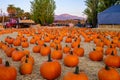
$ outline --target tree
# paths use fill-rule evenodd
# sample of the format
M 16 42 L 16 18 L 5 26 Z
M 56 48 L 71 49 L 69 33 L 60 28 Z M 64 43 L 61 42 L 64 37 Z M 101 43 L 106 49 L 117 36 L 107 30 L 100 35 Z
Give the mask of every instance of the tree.
M 103 11 L 111 6 L 118 4 L 120 4 L 120 0 L 99 0 L 99 6 L 98 4 L 99 8 L 98 6 L 98 12 L 102 12 Z
M 24 12 L 23 17 L 27 19 L 30 19 L 31 18 L 31 14 L 28 12 Z
M 84 12 L 88 17 L 88 22 L 92 24 L 92 27 L 96 27 L 97 25 L 97 15 L 98 11 L 97 13 L 98 5 L 98 0 L 86 0 L 85 2 L 87 7 L 84 11 Z
M 7 7 L 7 11 L 10 17 L 11 17 L 15 16 L 16 12 L 16 7 L 15 9 L 14 5 L 10 5 Z
M 54 21 L 54 11 L 56 7 L 55 2 L 54 0 L 35 0 L 31 2 L 31 12 L 32 18 L 36 23 L 40 23 L 41 25 L 50 24 Z
M 109 7 L 113 5 L 120 4 L 120 0 L 86 0 L 85 2 L 87 7 L 84 11 L 84 12 L 88 17 L 88 22 L 92 24 L 93 27 L 96 27 L 97 25 L 97 15 L 98 13 L 103 11 Z
M 23 16 L 24 12 L 24 10 L 20 9 L 22 8 L 16 7 L 16 17 L 19 18 Z

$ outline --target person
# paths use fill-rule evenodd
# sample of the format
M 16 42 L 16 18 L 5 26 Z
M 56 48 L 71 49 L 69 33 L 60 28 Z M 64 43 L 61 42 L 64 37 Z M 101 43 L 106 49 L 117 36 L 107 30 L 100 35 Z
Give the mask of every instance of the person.
M 76 25 L 76 26 L 81 27 L 82 27 L 82 25 L 79 21 Z

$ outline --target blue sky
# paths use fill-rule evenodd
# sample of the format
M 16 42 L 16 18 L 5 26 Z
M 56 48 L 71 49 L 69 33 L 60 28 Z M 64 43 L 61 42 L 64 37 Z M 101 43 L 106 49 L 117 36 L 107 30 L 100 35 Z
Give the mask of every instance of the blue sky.
M 83 13 L 82 13 L 86 7 L 84 1 L 86 0 L 55 0 L 56 4 L 56 8 L 55 13 L 57 15 L 66 13 L 78 16 L 83 16 Z M 0 0 L 0 9 L 4 10 L 2 11 L 6 13 L 7 12 L 6 9 L 7 8 L 9 4 L 13 4 L 15 7 L 19 7 L 23 9 L 24 11 L 28 11 L 29 12 L 31 7 L 29 6 L 31 6 L 30 1 L 34 1 L 32 0 Z

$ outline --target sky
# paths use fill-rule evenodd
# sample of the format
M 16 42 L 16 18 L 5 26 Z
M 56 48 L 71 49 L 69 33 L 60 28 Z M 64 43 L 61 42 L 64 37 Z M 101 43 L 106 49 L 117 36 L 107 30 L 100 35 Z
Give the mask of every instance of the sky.
M 79 17 L 84 16 L 82 17 L 86 16 L 83 14 L 84 9 L 86 8 L 85 3 L 84 1 L 86 0 L 55 0 L 56 4 L 55 16 L 56 15 L 65 14 L 69 14 L 77 16 L 81 16 Z M 1 9 L 3 13 L 7 13 L 7 10 L 6 10 L 8 6 L 8 5 L 12 4 L 16 7 L 20 7 L 22 9 L 26 12 L 30 12 L 30 10 L 31 6 L 30 1 L 34 1 L 32 0 L 0 0 L 0 11 Z

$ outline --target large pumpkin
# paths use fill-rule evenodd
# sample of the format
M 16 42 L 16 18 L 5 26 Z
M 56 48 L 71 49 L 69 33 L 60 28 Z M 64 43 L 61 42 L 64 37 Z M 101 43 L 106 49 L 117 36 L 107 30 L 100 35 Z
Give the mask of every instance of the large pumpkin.
M 61 72 L 61 66 L 59 62 L 57 61 L 52 61 L 50 57 L 50 53 L 49 56 L 49 57 L 47 62 L 43 62 L 40 67 L 40 73 L 42 76 L 44 78 L 48 80 L 53 80 L 60 76 Z
M 16 67 L 10 66 L 8 61 L 6 61 L 5 65 L 1 64 L 0 65 L 0 80 L 16 80 L 17 74 L 17 70 L 14 68 Z
M 120 80 L 120 76 L 118 72 L 115 68 L 111 68 L 107 66 L 105 68 L 101 68 L 98 72 L 98 76 L 99 80 Z
M 79 60 L 78 56 L 73 54 L 72 51 L 64 57 L 64 64 L 69 67 L 74 67 L 78 65 L 79 61 Z

